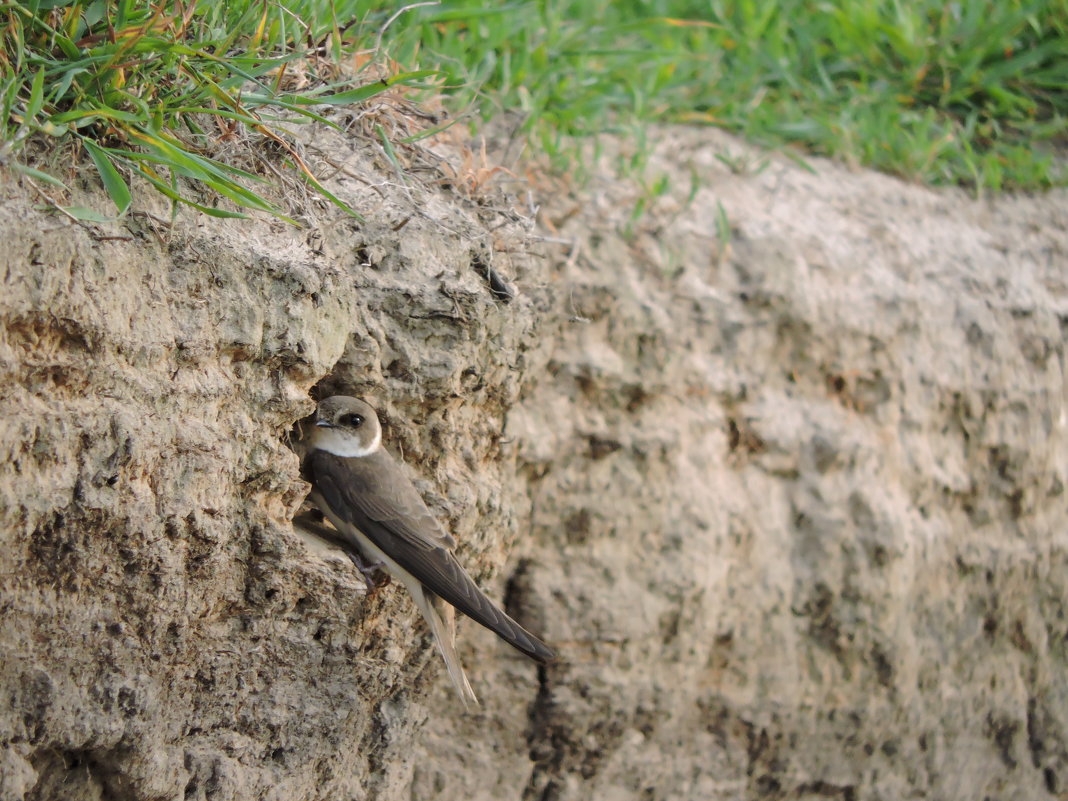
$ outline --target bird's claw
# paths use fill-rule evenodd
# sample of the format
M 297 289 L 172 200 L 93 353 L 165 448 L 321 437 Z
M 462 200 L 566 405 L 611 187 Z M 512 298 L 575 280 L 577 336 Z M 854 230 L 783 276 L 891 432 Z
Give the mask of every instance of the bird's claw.
M 369 563 L 365 563 L 357 554 L 350 550 L 345 550 L 348 556 L 366 583 L 368 592 L 373 592 L 389 584 L 391 578 L 388 572 L 384 571 L 385 566 L 384 562 L 380 561 Z

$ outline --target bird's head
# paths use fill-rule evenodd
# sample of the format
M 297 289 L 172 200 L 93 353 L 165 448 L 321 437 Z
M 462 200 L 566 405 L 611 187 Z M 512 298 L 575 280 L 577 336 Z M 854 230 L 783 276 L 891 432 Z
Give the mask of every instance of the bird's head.
M 381 445 L 381 428 L 375 410 L 363 400 L 347 396 L 332 396 L 321 401 L 318 405 L 310 438 L 313 447 L 342 457 L 361 457 L 373 454 Z

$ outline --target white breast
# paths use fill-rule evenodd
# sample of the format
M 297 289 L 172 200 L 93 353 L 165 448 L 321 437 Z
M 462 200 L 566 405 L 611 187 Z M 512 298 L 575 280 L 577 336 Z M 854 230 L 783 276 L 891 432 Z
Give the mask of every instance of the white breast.
M 340 457 L 350 458 L 367 456 L 377 451 L 381 443 L 381 431 L 377 432 L 371 442 L 366 445 L 362 444 L 359 438 L 347 432 L 335 428 L 315 427 L 311 436 L 311 440 L 314 447 Z

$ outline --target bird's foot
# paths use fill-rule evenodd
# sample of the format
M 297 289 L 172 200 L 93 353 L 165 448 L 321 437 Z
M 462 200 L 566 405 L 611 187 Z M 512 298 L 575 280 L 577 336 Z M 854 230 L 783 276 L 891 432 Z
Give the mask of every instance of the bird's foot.
M 391 577 L 389 573 L 384 570 L 385 566 L 384 562 L 365 563 L 358 555 L 349 550 L 345 551 L 356 568 L 364 578 L 368 592 L 374 592 L 390 583 Z

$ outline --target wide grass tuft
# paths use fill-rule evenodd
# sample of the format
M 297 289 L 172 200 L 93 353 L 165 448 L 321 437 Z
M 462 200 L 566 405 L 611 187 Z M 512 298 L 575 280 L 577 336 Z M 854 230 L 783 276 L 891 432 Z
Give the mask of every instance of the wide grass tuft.
M 565 144 L 569 136 L 624 129 L 652 120 L 718 125 L 766 146 L 789 146 L 870 166 L 924 182 L 967 185 L 978 189 L 1042 188 L 1065 180 L 1053 158 L 1068 136 L 1068 0 L 964 0 L 950 4 L 941 0 L 750 0 L 695 2 L 688 0 L 513 2 L 490 8 L 473 0 L 457 0 L 434 7 L 421 7 L 401 16 L 391 30 L 390 51 L 400 61 L 440 69 L 461 100 L 478 102 L 486 115 L 505 110 L 526 114 L 526 128 L 543 151 L 569 159 Z
M 827 155 L 930 183 L 965 185 L 976 190 L 1037 189 L 1065 183 L 1065 145 L 1068 140 L 1068 0 L 822 0 L 557 0 L 518 0 L 494 6 L 472 0 L 397 4 L 351 0 L 197 0 L 149 3 L 144 0 L 8 0 L 0 9 L 0 160 L 36 179 L 62 185 L 60 178 L 27 165 L 19 155 L 36 136 L 71 142 L 89 157 L 121 215 L 131 204 L 129 177 L 135 173 L 169 197 L 216 216 L 239 216 L 249 208 L 285 216 L 256 189 L 267 170 L 243 169 L 219 157 L 224 143 L 270 142 L 294 174 L 342 208 L 354 212 L 321 185 L 278 123 L 309 119 L 332 125 L 315 107 L 361 102 L 397 83 L 414 87 L 429 74 L 439 76 L 425 91 L 444 96 L 452 111 L 515 116 L 536 150 L 567 170 L 582 172 L 575 139 L 622 131 L 637 142 L 636 166 L 648 152 L 647 122 L 679 122 L 720 126 L 766 146 Z M 231 206 L 208 205 L 188 190 L 190 180 L 233 202 Z M 363 80 L 340 77 L 342 61 L 370 69 Z M 94 211 L 67 208 L 74 217 L 94 218 Z
M 411 83 L 430 73 L 399 74 L 351 89 L 351 81 L 329 83 L 332 71 L 322 57 L 333 31 L 310 25 L 277 4 L 196 2 L 148 4 L 140 0 L 5 3 L 0 43 L 0 162 L 10 161 L 34 135 L 71 140 L 87 152 L 120 215 L 128 209 L 132 198 L 124 170 L 136 173 L 173 201 L 186 203 L 212 216 L 244 216 L 239 209 L 258 209 L 292 221 L 252 187 L 267 179 L 212 156 L 222 143 L 252 136 L 272 142 L 281 153 L 284 163 L 340 208 L 356 213 L 321 185 L 276 122 L 311 119 L 333 125 L 308 107 L 362 102 L 398 83 Z M 187 194 L 180 179 L 191 180 L 232 201 L 238 211 L 201 204 Z M 13 160 L 12 166 L 33 178 L 63 186 L 61 179 Z M 63 209 L 79 219 L 100 219 L 100 213 L 80 208 Z M 301 92 L 289 88 L 291 84 L 309 87 Z

